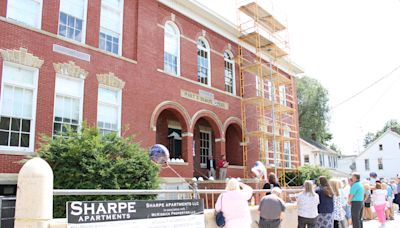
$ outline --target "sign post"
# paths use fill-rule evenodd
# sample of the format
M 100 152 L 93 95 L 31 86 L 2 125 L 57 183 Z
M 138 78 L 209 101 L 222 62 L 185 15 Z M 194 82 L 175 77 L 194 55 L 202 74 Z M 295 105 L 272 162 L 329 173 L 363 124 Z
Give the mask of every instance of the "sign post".
M 204 215 L 204 206 L 202 200 L 156 200 L 152 201 L 138 200 L 132 201 L 79 201 L 67 202 L 67 214 L 68 228 L 96 228 L 100 227 L 105 228 L 109 227 L 128 228 L 155 228 L 184 227 L 205 228 Z

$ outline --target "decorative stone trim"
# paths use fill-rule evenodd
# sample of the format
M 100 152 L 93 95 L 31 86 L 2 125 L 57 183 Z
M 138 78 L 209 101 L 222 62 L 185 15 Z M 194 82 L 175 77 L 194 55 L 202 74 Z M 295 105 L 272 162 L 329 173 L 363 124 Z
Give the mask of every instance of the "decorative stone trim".
M 113 88 L 123 89 L 125 85 L 125 82 L 116 76 L 111 72 L 104 74 L 97 74 L 97 79 L 100 85 L 101 84 L 106 86 L 115 87 Z
M 19 50 L 15 49 L 11 50 L 12 49 L 0 49 L 0 51 L 2 58 L 6 61 L 7 61 L 27 66 L 36 68 L 40 68 L 43 64 L 44 60 L 41 59 L 28 52 L 28 50 L 24 48 L 20 48 Z
M 86 79 L 87 75 L 88 77 L 88 72 L 83 69 L 77 65 L 72 61 L 67 62 L 69 63 L 53 63 L 54 68 L 56 72 L 56 73 L 73 77 L 77 78 Z
M 225 138 L 217 138 L 216 137 L 215 142 L 225 142 Z
M 183 132 L 182 135 L 182 137 L 193 137 L 193 133 L 191 132 Z

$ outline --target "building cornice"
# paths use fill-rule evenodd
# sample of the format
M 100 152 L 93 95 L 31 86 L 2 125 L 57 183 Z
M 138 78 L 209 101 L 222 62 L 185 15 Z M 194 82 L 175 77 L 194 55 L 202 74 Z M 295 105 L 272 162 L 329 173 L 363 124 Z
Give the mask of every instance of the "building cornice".
M 220 15 L 214 11 L 208 8 L 195 0 L 187 0 L 183 1 L 179 0 L 157 0 L 162 4 L 174 10 L 179 12 L 185 16 L 212 30 L 217 33 L 233 42 L 237 44 L 239 43 L 238 35 L 237 26 Z M 304 72 L 300 67 L 291 61 L 285 58 L 280 59 L 275 61 L 280 69 L 292 75 L 296 75 Z M 254 48 L 246 44 L 241 45 L 246 49 L 254 53 L 256 52 L 255 48 Z M 274 62 L 267 55 L 263 55 L 262 58 L 269 62 Z

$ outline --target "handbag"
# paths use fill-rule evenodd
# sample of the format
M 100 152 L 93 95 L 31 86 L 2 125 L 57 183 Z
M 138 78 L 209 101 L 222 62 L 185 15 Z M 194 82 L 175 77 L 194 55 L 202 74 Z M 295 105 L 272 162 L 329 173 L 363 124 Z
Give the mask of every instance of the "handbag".
M 215 219 L 216 219 L 216 223 L 218 227 L 222 227 L 225 226 L 225 218 L 222 211 L 222 206 L 223 194 L 221 194 L 221 210 L 218 212 L 217 213 Z

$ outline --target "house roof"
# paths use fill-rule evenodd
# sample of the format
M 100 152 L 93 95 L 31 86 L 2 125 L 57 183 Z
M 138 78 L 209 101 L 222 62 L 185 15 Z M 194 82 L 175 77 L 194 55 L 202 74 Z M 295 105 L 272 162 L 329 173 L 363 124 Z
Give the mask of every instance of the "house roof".
M 310 145 L 320 151 L 331 153 L 337 154 L 337 152 L 316 141 L 308 139 L 301 138 L 301 140 L 305 142 L 306 144 Z
M 389 129 L 385 132 L 379 137 L 368 145 L 366 149 L 356 156 L 358 157 L 365 153 L 367 151 L 372 147 L 376 145 L 375 144 L 387 135 L 390 134 L 394 135 L 394 136 L 399 138 L 400 140 L 400 136 L 399 134 L 395 132 L 390 129 Z

